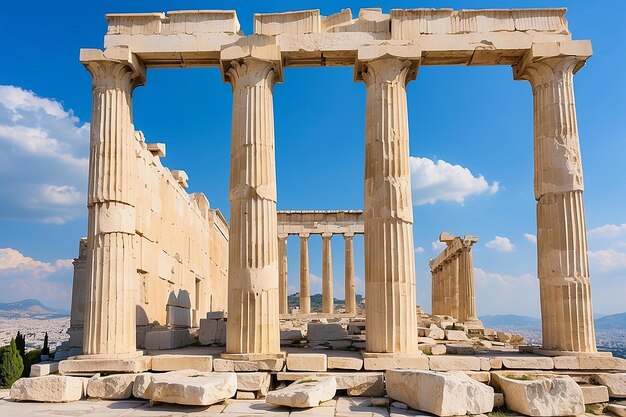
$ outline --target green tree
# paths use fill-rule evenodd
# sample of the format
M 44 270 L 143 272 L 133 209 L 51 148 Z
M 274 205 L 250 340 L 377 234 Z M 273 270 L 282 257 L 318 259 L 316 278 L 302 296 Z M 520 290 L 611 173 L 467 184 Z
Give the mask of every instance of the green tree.
M 0 364 L 0 388 L 10 388 L 13 383 L 21 377 L 24 367 L 23 361 L 18 351 L 15 339 L 11 339 L 10 346 L 3 352 Z
M 25 353 L 25 337 L 18 331 L 17 335 L 15 339 L 15 343 L 20 356 L 24 359 Z
M 50 353 L 48 343 L 48 334 L 46 331 L 44 339 L 43 347 L 41 351 L 41 355 L 50 355 Z

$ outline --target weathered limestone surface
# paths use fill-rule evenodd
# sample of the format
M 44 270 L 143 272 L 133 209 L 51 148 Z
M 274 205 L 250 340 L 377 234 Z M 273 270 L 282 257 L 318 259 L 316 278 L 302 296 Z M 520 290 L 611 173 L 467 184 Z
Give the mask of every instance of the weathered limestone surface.
M 282 389 L 269 392 L 266 399 L 267 403 L 276 405 L 280 405 L 299 408 L 317 407 L 322 402 L 332 399 L 335 395 L 337 388 L 335 377 L 322 377 L 314 379 L 301 379 L 297 380 L 287 387 Z
M 426 371 L 402 370 L 388 370 L 385 374 L 387 393 L 393 399 L 402 402 L 415 409 L 432 413 L 441 416 L 453 416 L 471 414 L 481 414 L 491 412 L 494 405 L 494 393 L 493 388 L 475 381 L 462 373 L 437 373 Z
M 271 381 L 271 374 L 267 372 L 239 372 L 236 374 L 237 378 L 237 391 L 247 391 L 254 392 L 261 391 L 264 395 L 268 392 Z
M 278 234 L 278 244 L 279 288 L 279 314 L 288 314 L 288 296 L 287 292 L 288 288 L 288 276 L 287 253 L 287 239 L 288 235 L 284 234 Z
M 609 401 L 609 396 L 608 387 L 601 385 L 593 385 L 581 384 L 580 387 L 582 391 L 585 405 L 586 404 L 605 403 Z
M 36 377 L 49 375 L 49 374 L 58 372 L 59 366 L 59 362 L 43 362 L 31 365 L 31 369 L 29 377 Z
M 131 397 L 133 392 L 133 385 L 137 375 L 131 374 L 116 374 L 103 377 L 99 377 L 90 379 L 87 384 L 87 397 L 105 399 L 111 400 L 116 399 L 126 399 Z
M 345 313 L 356 314 L 356 296 L 355 287 L 354 264 L 354 250 L 353 239 L 354 235 L 351 233 L 344 233 L 345 259 L 344 263 L 345 275 L 345 280 L 344 284 L 345 288 Z
M 176 372 L 163 374 L 153 378 L 147 389 L 146 394 L 151 401 L 156 401 L 187 405 L 210 405 L 224 400 L 233 397 L 237 390 L 237 377 L 235 373 L 208 373 L 191 370 L 187 372 Z
M 583 393 L 580 387 L 571 377 L 564 375 L 545 377 L 533 377 L 529 380 L 512 379 L 496 375 L 505 398 L 506 408 L 530 416 L 564 416 L 579 415 L 585 412 Z
M 324 233 L 322 236 L 322 299 L 323 305 L 322 307 L 323 313 L 329 314 L 333 313 L 334 308 L 332 267 L 332 252 L 331 245 L 332 233 Z
M 417 352 L 414 251 L 413 238 L 413 215 L 410 183 L 408 118 L 406 96 L 406 84 L 416 76 L 416 65 L 421 55 L 420 51 L 406 48 L 401 51 L 383 48 L 363 48 L 358 54 L 357 79 L 365 81 L 366 87 L 365 209 L 364 213 L 365 235 L 365 259 L 366 315 L 367 327 L 366 350 L 370 352 Z
M 192 369 L 204 372 L 208 372 L 212 371 L 212 356 L 208 355 L 194 355 L 172 354 L 166 354 L 162 355 L 157 355 L 152 357 L 152 370 L 161 372 L 164 371 L 174 371 L 179 370 Z
M 378 371 L 398 368 L 428 370 L 429 368 L 429 358 L 418 351 L 417 353 L 395 354 L 382 354 L 362 352 L 364 360 L 364 369 L 370 371 Z
M 291 353 L 287 355 L 287 369 L 290 371 L 327 371 L 327 356 L 323 354 L 308 353 L 300 354 Z
M 307 372 L 279 372 L 277 375 L 277 381 L 294 381 L 305 378 L 312 378 L 316 379 L 321 377 L 332 376 L 336 378 L 337 389 L 341 390 L 346 389 L 349 396 L 370 396 L 374 397 L 383 395 L 385 389 L 382 372 L 327 372 L 323 373 Z
M 246 48 L 234 47 L 222 50 L 221 56 L 225 79 L 231 83 L 233 91 L 232 144 L 231 159 L 230 204 L 229 276 L 228 281 L 229 294 L 228 307 L 229 312 L 226 350 L 230 353 L 255 354 L 280 353 L 279 320 L 278 266 L 275 154 L 274 150 L 273 85 L 282 78 L 279 48 L 270 46 L 262 48 L 250 46 Z
M 16 381 L 12 386 L 10 392 L 11 399 L 18 401 L 57 402 L 67 402 L 78 401 L 83 397 L 84 389 L 83 379 L 74 377 L 56 376 L 48 376 L 29 378 L 22 378 Z
M 626 373 L 604 373 L 600 374 L 594 375 L 595 382 L 608 388 L 609 396 L 615 398 L 626 398 Z
M 310 292 L 309 259 L 308 243 L 309 233 L 302 233 L 299 235 L 300 243 L 300 314 L 310 314 Z

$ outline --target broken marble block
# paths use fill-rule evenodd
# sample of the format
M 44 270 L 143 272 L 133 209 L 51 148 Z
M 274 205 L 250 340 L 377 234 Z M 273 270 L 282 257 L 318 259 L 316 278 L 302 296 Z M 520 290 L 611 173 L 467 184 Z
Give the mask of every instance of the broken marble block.
M 299 408 L 317 407 L 322 402 L 332 399 L 336 395 L 337 385 L 335 377 L 313 377 L 300 379 L 295 381 L 290 385 L 285 388 L 279 390 L 271 391 L 267 394 L 266 402 L 270 404 Z
M 527 378 L 519 377 L 515 379 L 498 375 L 497 378 L 501 389 L 504 395 L 506 407 L 510 410 L 530 416 L 565 416 L 580 415 L 585 413 L 584 397 L 581 389 L 574 379 L 566 375 L 557 375 L 548 377 L 538 376 L 532 376 Z
M 22 378 L 16 381 L 12 386 L 10 392 L 11 399 L 18 401 L 55 402 L 67 402 L 78 401 L 83 397 L 84 389 L 84 379 L 79 377 L 59 376 L 53 375 L 51 376 L 46 376 L 30 378 Z
M 122 399 L 127 399 L 131 397 L 133 393 L 133 387 L 136 376 L 136 374 L 115 374 L 113 375 L 93 378 L 88 381 L 87 388 L 87 397 L 96 398 L 111 400 Z
M 228 372 L 201 372 L 193 370 L 188 370 L 184 371 L 177 371 L 156 376 L 153 378 L 146 391 L 146 395 L 150 400 L 154 401 L 187 405 L 195 405 L 204 406 L 213 404 L 235 396 L 237 389 L 237 374 Z
M 385 380 L 387 393 L 390 398 L 403 403 L 417 410 L 424 411 L 440 416 L 453 416 L 471 414 L 484 414 L 492 411 L 494 404 L 494 391 L 492 387 L 476 381 L 472 379 L 462 372 L 456 372 L 438 373 L 430 371 L 406 370 L 396 370 L 385 371 Z

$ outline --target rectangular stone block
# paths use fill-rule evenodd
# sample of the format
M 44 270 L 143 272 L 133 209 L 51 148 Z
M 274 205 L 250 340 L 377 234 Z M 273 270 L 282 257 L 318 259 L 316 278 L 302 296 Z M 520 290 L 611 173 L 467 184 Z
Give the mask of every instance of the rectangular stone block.
M 347 336 L 347 332 L 340 323 L 307 323 L 307 339 L 310 343 L 314 343 L 325 342 L 333 340 L 340 340 Z
M 246 360 L 235 360 L 219 358 L 215 358 L 213 361 L 213 370 L 216 372 L 245 372 L 268 371 L 281 371 L 284 366 L 285 360 L 281 359 Z
M 314 354 L 310 353 L 300 354 L 295 354 L 291 353 L 287 355 L 287 369 L 290 371 L 327 371 L 327 356 L 324 354 Z
M 613 398 L 626 398 L 626 373 L 604 373 L 594 375 L 593 379 L 595 383 L 606 386 L 608 388 L 609 396 Z
M 429 369 L 435 371 L 480 371 L 481 367 L 480 357 L 443 355 L 441 356 L 429 356 Z
M 152 356 L 152 371 L 172 371 L 190 369 L 194 369 L 199 371 L 208 372 L 212 371 L 212 356 L 208 355 L 193 355 L 171 354 L 167 354 L 161 355 Z
M 580 369 L 579 359 L 575 356 L 557 356 L 552 358 L 554 363 L 554 368 L 559 370 Z
M 554 369 L 554 363 L 553 359 L 549 357 L 533 356 L 502 356 L 502 363 L 504 368 L 511 369 L 528 369 L 532 370 L 534 369 L 545 370 Z
M 445 336 L 446 340 L 455 341 L 463 341 L 468 340 L 468 338 L 465 332 L 461 330 L 445 330 Z
M 59 363 L 59 372 L 62 374 L 86 374 L 102 372 L 105 373 L 138 373 L 147 371 L 151 369 L 151 362 L 152 358 L 148 356 L 142 356 L 137 358 L 127 359 L 70 359 L 64 360 Z
M 364 369 L 370 371 L 381 371 L 391 369 L 406 369 L 429 370 L 428 357 L 420 353 L 418 354 L 399 354 L 370 353 L 362 352 L 364 363 Z
M 227 315 L 224 311 L 214 311 L 210 312 L 207 312 L 206 315 L 206 319 L 224 319 L 228 316 Z
M 325 376 L 334 376 L 337 383 L 337 389 L 341 390 L 346 389 L 349 396 L 369 396 L 376 397 L 384 395 L 384 381 L 382 372 L 327 372 L 323 373 L 309 372 L 279 372 L 277 375 L 277 381 L 293 381 L 304 378 L 315 378 Z
M 226 341 L 226 321 L 223 319 L 201 319 L 198 335 L 200 344 L 205 345 L 225 345 Z
M 626 371 L 626 359 L 619 358 L 615 357 L 590 357 L 580 356 L 579 359 L 580 369 L 591 370 L 615 370 Z
M 448 354 L 465 355 L 472 355 L 475 353 L 475 349 L 472 345 L 466 344 L 447 344 L 446 347 L 446 353 Z
M 242 391 L 255 392 L 260 391 L 262 395 L 266 395 L 269 389 L 270 384 L 271 380 L 271 374 L 267 372 L 237 372 L 237 390 Z
M 149 350 L 156 350 L 173 349 L 189 345 L 191 343 L 191 339 L 189 331 L 185 329 L 176 329 L 174 330 L 164 330 L 147 332 L 145 339 L 145 347 Z
M 186 328 L 191 327 L 191 309 L 187 308 L 175 306 L 169 305 L 171 306 L 167 306 L 167 325 L 174 327 L 182 327 Z
M 327 363 L 328 369 L 356 370 L 357 371 L 362 369 L 363 365 L 363 359 L 360 353 L 354 352 L 338 352 L 329 352 L 327 355 Z
M 58 372 L 59 368 L 59 362 L 43 362 L 36 364 L 32 364 L 29 377 L 34 377 L 45 376 L 54 373 Z
M 581 384 L 580 387 L 583 393 L 584 403 L 587 404 L 603 403 L 609 401 L 609 396 L 608 387 L 601 385 L 591 385 Z

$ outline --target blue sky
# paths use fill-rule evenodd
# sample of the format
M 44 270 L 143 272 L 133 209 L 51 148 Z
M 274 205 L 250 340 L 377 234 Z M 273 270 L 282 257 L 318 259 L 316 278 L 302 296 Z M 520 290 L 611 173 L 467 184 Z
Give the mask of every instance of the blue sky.
M 69 307 L 71 283 L 71 259 L 77 255 L 78 241 L 86 232 L 85 194 L 88 126 L 91 110 L 90 77 L 77 59 L 80 47 L 101 48 L 106 29 L 105 12 L 141 12 L 186 9 L 236 9 L 244 32 L 251 33 L 252 13 L 317 8 L 326 16 L 349 6 L 355 16 L 361 7 L 403 8 L 426 7 L 479 8 L 568 7 L 567 19 L 574 39 L 591 39 L 595 54 L 574 79 L 586 189 L 585 193 L 594 311 L 605 314 L 624 311 L 623 298 L 626 290 L 626 198 L 624 194 L 625 116 L 626 83 L 620 73 L 626 65 L 622 17 L 626 14 L 625 1 L 603 1 L 601 7 L 587 1 L 433 1 L 325 2 L 317 1 L 288 2 L 202 1 L 12 2 L 3 6 L 6 19 L 0 27 L 0 86 L 0 205 L 0 302 L 35 297 L 54 307 Z M 535 206 L 533 191 L 532 97 L 529 83 L 513 80 L 510 66 L 493 67 L 423 67 L 408 88 L 410 143 L 413 185 L 418 303 L 430 310 L 430 274 L 426 263 L 440 251 L 432 245 L 441 231 L 480 236 L 474 250 L 478 314 L 516 313 L 539 316 L 539 297 L 536 277 Z M 353 68 L 286 68 L 283 82 L 274 88 L 278 209 L 362 209 L 363 203 L 365 86 L 353 81 Z M 204 192 L 213 206 L 228 214 L 228 186 L 232 93 L 216 68 L 149 70 L 147 85 L 134 91 L 135 126 L 150 141 L 167 143 L 166 167 L 185 170 L 190 176 L 190 192 Z M 343 296 L 343 238 L 332 240 L 336 296 Z M 311 238 L 312 292 L 320 291 L 321 238 Z M 289 239 L 289 285 L 294 292 L 298 286 L 298 243 Z M 362 238 L 355 239 L 357 281 L 362 292 L 363 275 Z

